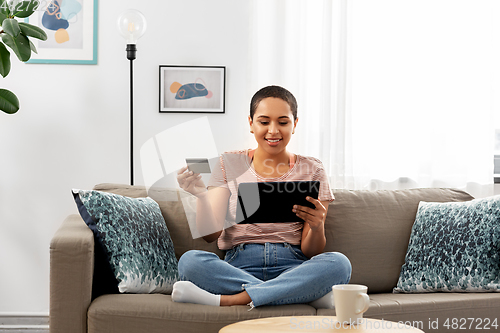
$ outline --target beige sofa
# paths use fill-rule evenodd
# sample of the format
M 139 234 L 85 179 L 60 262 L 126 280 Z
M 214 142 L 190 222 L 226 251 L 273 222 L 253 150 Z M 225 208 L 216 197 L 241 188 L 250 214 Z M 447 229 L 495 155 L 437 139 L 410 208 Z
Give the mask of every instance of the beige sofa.
M 471 196 L 459 189 L 422 189 L 379 191 L 334 191 L 336 200 L 330 204 L 326 223 L 327 243 L 325 251 L 338 251 L 344 253 L 351 261 L 353 267 L 351 283 L 368 285 L 371 304 L 364 317 L 401 322 L 420 328 L 427 332 L 464 332 L 451 326 L 453 318 L 488 318 L 492 320 L 500 316 L 500 293 L 454 293 L 392 294 L 392 288 L 396 285 L 404 259 L 419 201 L 443 202 L 472 200 Z M 259 307 L 249 311 L 249 306 L 216 307 L 172 302 L 170 295 L 156 294 L 117 294 L 113 287 L 107 286 L 107 273 L 101 269 L 102 255 L 95 252 L 93 234 L 77 213 L 67 217 L 52 239 L 50 250 L 50 333 L 175 332 L 216 332 L 224 326 L 238 321 L 273 316 L 292 316 L 335 315 L 335 310 L 317 309 L 307 304 Z M 182 204 L 178 200 L 182 193 L 171 188 L 159 192 L 158 201 L 173 240 L 177 258 L 190 249 L 204 249 L 223 255 L 216 247 L 216 243 L 208 244 L 201 239 L 192 239 Z M 100 184 L 93 189 L 134 197 L 146 196 L 145 187 L 124 185 Z M 448 318 L 449 328 L 444 326 Z

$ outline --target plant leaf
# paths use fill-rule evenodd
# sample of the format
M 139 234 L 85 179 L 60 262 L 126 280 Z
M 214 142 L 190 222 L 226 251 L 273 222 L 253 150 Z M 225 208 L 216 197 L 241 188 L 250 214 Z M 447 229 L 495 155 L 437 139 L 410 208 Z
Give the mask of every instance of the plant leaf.
M 3 21 L 2 27 L 5 33 L 6 33 L 13 37 L 17 37 L 21 31 L 18 21 L 16 19 L 12 19 L 8 18 Z
M 6 17 L 8 17 L 10 15 L 9 4 L 7 0 L 0 0 L 0 13 L 1 13 Z
M 13 16 L 21 18 L 26 18 L 33 14 L 40 4 L 40 2 L 39 1 L 31 0 L 22 0 L 23 4 L 21 5 L 16 6 L 16 10 L 13 12 Z
M 2 34 L 2 41 L 13 50 L 16 55 L 20 61 L 25 62 L 29 60 L 31 56 L 31 49 L 30 44 L 28 39 L 25 35 L 21 33 L 17 38 L 13 38 L 13 37 L 7 34 Z
M 3 21 L 7 18 L 6 14 L 5 14 L 1 12 L 0 13 L 0 26 L 2 25 Z
M 0 89 L 0 110 L 1 110 L 9 114 L 11 114 L 16 113 L 19 109 L 19 101 L 16 95 L 10 91 L 5 89 Z
M 0 76 L 1 74 L 4 78 L 5 77 L 9 74 L 11 67 L 10 57 L 10 53 L 7 49 L 3 43 L 0 43 Z
M 35 46 L 31 41 L 30 39 L 29 44 L 30 42 L 30 47 L 31 51 L 35 53 L 36 54 L 38 54 L 37 50 Z
M 22 33 L 27 36 L 39 39 L 43 41 L 47 40 L 47 36 L 44 30 L 36 26 L 27 23 L 21 22 L 18 23 Z

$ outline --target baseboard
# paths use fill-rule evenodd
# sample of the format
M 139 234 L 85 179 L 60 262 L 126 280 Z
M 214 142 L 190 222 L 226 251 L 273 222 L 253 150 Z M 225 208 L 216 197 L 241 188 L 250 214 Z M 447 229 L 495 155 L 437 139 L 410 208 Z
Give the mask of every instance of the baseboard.
M 49 318 L 48 313 L 0 313 L 0 333 L 49 333 Z

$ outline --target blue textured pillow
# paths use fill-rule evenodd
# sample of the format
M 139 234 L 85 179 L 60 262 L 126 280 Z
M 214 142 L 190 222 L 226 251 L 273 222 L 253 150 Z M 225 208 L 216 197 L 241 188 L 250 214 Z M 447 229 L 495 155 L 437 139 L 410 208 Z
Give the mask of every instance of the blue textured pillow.
M 174 283 L 178 280 L 178 268 L 172 240 L 158 205 L 152 198 L 131 198 L 109 193 L 97 191 L 73 190 L 73 194 L 80 213 L 85 222 L 93 232 L 97 241 L 101 244 L 108 257 L 109 263 L 118 283 L 118 290 L 123 293 L 161 293 L 170 294 Z
M 500 195 L 466 202 L 436 203 L 420 202 L 413 227 L 405 260 L 397 285 L 392 291 L 396 292 L 412 293 L 441 291 L 446 292 L 482 292 L 493 291 L 500 292 Z

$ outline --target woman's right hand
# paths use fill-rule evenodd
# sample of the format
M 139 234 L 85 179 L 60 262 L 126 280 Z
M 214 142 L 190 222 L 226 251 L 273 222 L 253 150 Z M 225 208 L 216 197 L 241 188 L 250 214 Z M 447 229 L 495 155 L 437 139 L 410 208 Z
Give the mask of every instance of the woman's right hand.
M 207 190 L 205 185 L 201 178 L 201 174 L 197 174 L 189 171 L 187 165 L 178 171 L 177 180 L 181 188 L 186 191 L 196 196 L 205 193 Z

